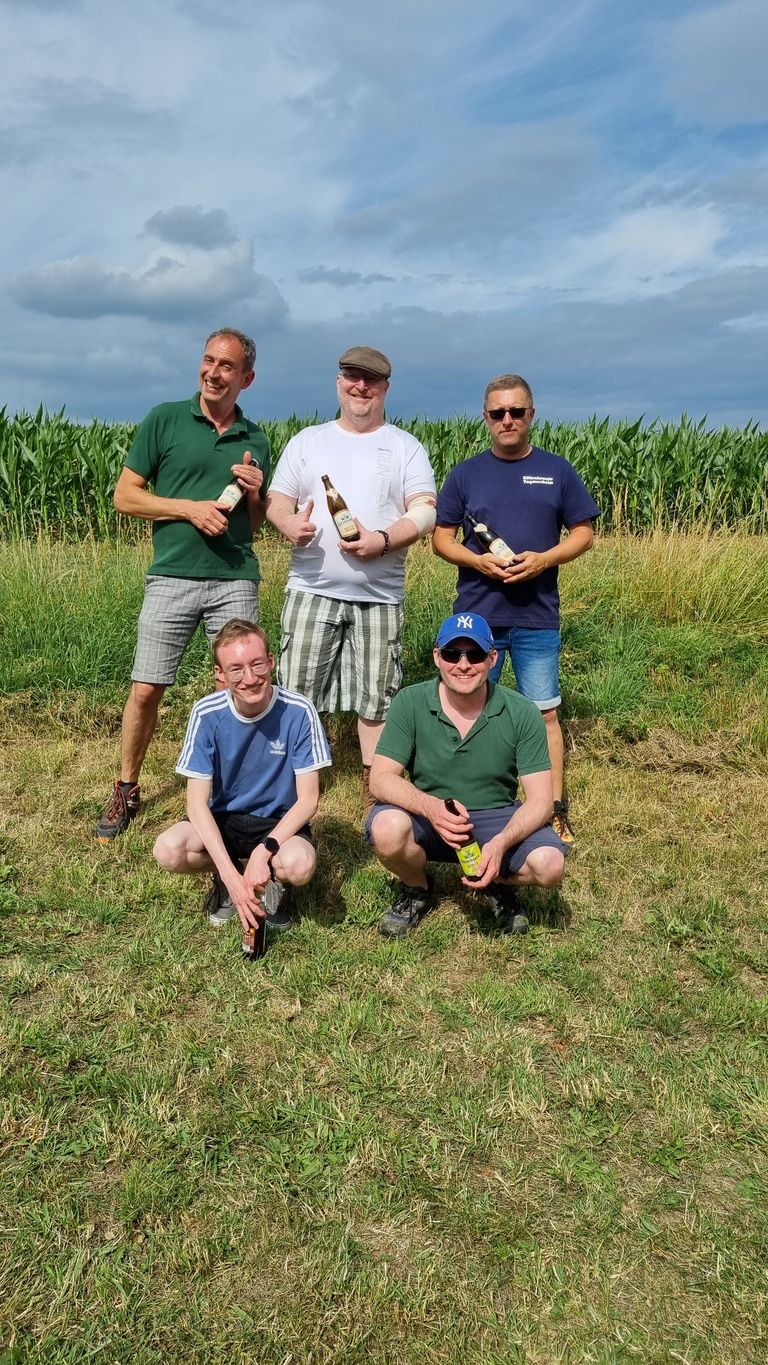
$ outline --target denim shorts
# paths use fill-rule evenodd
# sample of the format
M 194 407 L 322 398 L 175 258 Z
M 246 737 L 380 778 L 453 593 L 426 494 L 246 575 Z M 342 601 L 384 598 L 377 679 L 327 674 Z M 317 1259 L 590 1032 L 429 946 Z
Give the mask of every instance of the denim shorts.
M 532 629 L 517 627 L 492 627 L 495 646 L 499 656 L 488 677 L 491 682 L 498 682 L 506 655 L 509 654 L 518 692 L 535 703 L 541 711 L 550 710 L 560 705 L 559 674 L 560 631 L 552 629 Z

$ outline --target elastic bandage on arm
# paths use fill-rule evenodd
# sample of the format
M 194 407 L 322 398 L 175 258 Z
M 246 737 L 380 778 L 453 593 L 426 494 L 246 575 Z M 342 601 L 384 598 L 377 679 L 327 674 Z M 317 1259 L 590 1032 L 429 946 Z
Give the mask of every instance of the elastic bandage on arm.
M 409 504 L 405 511 L 404 516 L 414 523 L 421 537 L 431 532 L 434 528 L 436 520 L 436 502 L 433 494 L 424 493 L 416 496 Z

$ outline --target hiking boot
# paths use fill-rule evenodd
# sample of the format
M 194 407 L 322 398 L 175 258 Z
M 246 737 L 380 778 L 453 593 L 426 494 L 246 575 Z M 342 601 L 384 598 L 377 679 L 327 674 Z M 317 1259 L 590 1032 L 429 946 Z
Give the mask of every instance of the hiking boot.
M 266 927 L 268 932 L 283 933 L 290 929 L 295 922 L 290 912 L 293 891 L 293 887 L 271 878 L 265 888 L 261 899 L 266 915 Z
M 218 873 L 214 873 L 211 886 L 203 901 L 203 910 L 207 915 L 210 924 L 216 927 L 222 926 L 230 921 L 236 914 L 236 908 L 230 897 L 227 889 Z
M 100 818 L 95 831 L 95 836 L 98 842 L 108 842 L 126 831 L 140 809 L 140 785 L 123 786 L 119 780 L 115 780 L 111 797 Z
M 568 804 L 567 800 L 554 801 L 554 812 L 550 824 L 562 842 L 571 848 L 575 846 L 575 835 L 568 818 Z
M 379 921 L 378 930 L 384 937 L 403 938 L 416 928 L 422 917 L 434 906 L 434 895 L 432 878 L 428 878 L 428 888 L 412 887 L 400 883 L 400 893 L 392 905 Z
M 529 922 L 523 910 L 517 893 L 513 888 L 500 886 L 492 884 L 486 891 L 486 895 L 497 926 L 502 933 L 517 934 L 526 934 L 529 929 Z

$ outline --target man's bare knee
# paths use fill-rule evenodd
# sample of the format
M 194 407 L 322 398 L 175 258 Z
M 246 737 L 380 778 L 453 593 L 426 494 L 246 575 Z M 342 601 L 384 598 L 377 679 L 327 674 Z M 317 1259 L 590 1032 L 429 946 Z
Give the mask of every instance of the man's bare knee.
M 545 847 L 531 851 L 526 860 L 527 868 L 534 884 L 541 887 L 549 887 L 557 885 L 562 879 L 565 860 L 563 854 L 556 849 L 549 847 Z
M 403 851 L 412 835 L 412 825 L 409 815 L 398 809 L 393 808 L 380 811 L 375 815 L 371 825 L 371 839 L 376 852 L 388 858 Z
M 133 681 L 129 700 L 141 711 L 150 711 L 158 706 L 166 689 L 166 685 Z
M 275 873 L 279 880 L 294 886 L 303 886 L 311 880 L 316 866 L 316 855 L 314 847 L 305 838 L 297 837 L 291 839 L 282 847 L 273 864 Z

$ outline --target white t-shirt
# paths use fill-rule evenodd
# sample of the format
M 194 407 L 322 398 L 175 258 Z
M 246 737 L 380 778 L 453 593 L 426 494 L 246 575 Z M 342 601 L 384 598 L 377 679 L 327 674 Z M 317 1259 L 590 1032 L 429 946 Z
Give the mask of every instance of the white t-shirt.
M 369 530 L 387 529 L 405 513 L 405 498 L 420 493 L 435 493 L 435 481 L 426 450 L 410 433 L 386 423 L 373 432 L 361 434 L 346 431 L 334 421 L 305 428 L 289 441 L 276 466 L 269 491 L 285 494 L 301 508 L 312 498 L 314 503 L 311 519 L 319 529 L 308 547 L 294 547 L 287 588 L 330 598 L 362 602 L 403 602 L 406 548 L 364 562 L 338 549 L 339 535 L 328 508 L 322 476 L 327 474 L 355 517 Z

